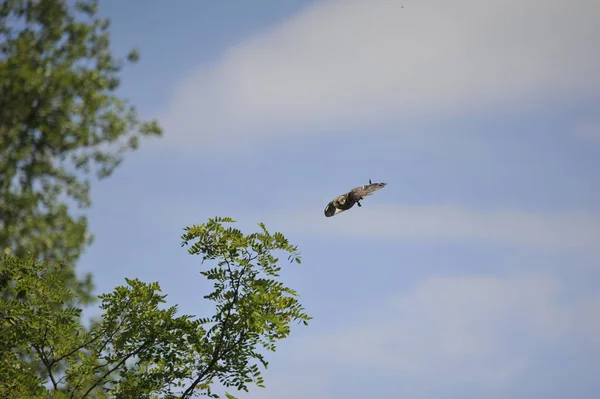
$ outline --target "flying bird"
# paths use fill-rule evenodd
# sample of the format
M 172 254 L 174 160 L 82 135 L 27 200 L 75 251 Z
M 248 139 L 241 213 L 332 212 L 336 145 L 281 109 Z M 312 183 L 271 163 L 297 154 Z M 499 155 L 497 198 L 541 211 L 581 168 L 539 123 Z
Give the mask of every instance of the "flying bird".
M 326 207 L 324 213 L 326 217 L 332 217 L 351 208 L 356 204 L 361 207 L 360 201 L 370 195 L 386 186 L 387 183 L 372 183 L 370 179 L 368 185 L 366 185 L 357 187 L 345 194 L 339 196 L 332 200 Z

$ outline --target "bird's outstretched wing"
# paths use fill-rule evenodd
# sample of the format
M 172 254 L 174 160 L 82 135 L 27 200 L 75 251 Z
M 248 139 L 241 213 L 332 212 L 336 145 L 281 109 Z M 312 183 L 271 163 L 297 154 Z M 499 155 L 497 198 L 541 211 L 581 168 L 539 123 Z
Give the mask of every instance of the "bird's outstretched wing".
M 367 185 L 357 187 L 351 190 L 348 194 L 349 198 L 355 202 L 363 199 L 386 186 L 386 183 L 372 183 Z

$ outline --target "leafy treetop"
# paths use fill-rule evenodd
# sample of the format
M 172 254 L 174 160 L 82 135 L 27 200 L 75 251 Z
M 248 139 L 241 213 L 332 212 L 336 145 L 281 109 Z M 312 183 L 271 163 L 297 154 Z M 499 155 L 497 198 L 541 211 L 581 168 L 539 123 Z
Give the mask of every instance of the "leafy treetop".
M 30 253 L 40 259 L 65 262 L 71 267 L 63 272 L 70 281 L 76 280 L 72 265 L 92 238 L 87 229 L 87 219 L 83 216 L 76 217 L 70 210 L 70 204 L 82 208 L 90 206 L 90 173 L 94 170 L 99 178 L 108 177 L 120 163 L 125 152 L 137 148 L 141 137 L 162 135 L 157 121 L 141 122 L 134 108 L 114 94 L 120 85 L 119 73 L 125 61 L 112 56 L 109 37 L 109 20 L 97 17 L 97 0 L 3 0 L 0 5 L 0 250 L 20 257 Z M 90 277 L 74 287 L 84 293 L 91 289 Z M 134 49 L 127 57 L 128 62 L 136 62 L 140 55 Z M 80 300 L 86 301 L 85 295 L 79 295 Z
M 6 256 L 0 262 L 0 289 L 14 291 L 10 298 L 0 299 L 0 382 L 0 397 L 106 398 L 111 397 L 138 398 L 189 398 L 201 395 L 218 398 L 211 388 L 217 381 L 223 386 L 247 391 L 250 383 L 264 386 L 259 367 L 268 368 L 268 362 L 258 350 L 274 351 L 276 342 L 289 336 L 292 322 L 307 323 L 310 319 L 297 299 L 298 294 L 277 279 L 281 266 L 275 252 L 287 253 L 289 261 L 300 263 L 299 252 L 281 233 L 269 233 L 262 223 L 259 232 L 245 235 L 240 230 L 223 225 L 234 221 L 229 218 L 214 218 L 203 224 L 187 228 L 182 238 L 191 255 L 202 255 L 202 263 L 208 261 L 213 265 L 199 273 L 213 283 L 213 290 L 203 297 L 214 303 L 214 315 L 202 318 L 189 315 L 177 315 L 177 306 L 163 307 L 167 295 L 161 295 L 158 283 L 145 283 L 137 279 L 126 279 L 126 285 L 116 287 L 112 293 L 101 295 L 102 320 L 85 329 L 79 319 L 80 310 L 69 303 L 69 298 L 76 294 L 61 283 L 64 265 Z M 30 356 L 42 365 L 46 373 L 39 373 L 32 362 L 23 362 L 23 356 Z

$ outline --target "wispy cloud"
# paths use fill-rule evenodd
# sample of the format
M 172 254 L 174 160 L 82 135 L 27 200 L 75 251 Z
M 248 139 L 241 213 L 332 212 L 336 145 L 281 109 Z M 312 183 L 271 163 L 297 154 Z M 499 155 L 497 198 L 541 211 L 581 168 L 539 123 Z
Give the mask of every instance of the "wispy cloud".
M 524 106 L 533 100 L 551 97 L 567 99 L 576 95 L 596 92 L 600 86 L 600 53 L 596 50 L 600 27 L 596 20 L 600 9 L 600 3 L 594 0 L 581 0 L 576 4 L 555 0 L 546 1 L 542 7 L 537 0 L 486 1 L 462 0 L 455 1 L 431 0 L 397 2 L 352 0 L 316 2 L 302 12 L 263 33 L 251 37 L 225 52 L 219 60 L 192 73 L 174 92 L 168 108 L 161 119 L 169 132 L 168 139 L 189 146 L 245 142 L 288 134 L 324 133 L 402 118 L 459 111 L 466 108 L 511 105 Z
M 600 215 L 588 212 L 566 212 L 546 213 L 515 210 L 480 210 L 458 206 L 416 205 L 381 205 L 369 204 L 368 207 L 352 209 L 331 219 L 325 218 L 320 210 L 282 212 L 268 221 L 273 228 L 284 228 L 288 231 L 297 231 L 314 235 L 334 235 L 340 237 L 403 238 L 421 240 L 435 240 L 447 242 L 488 242 L 501 244 L 552 250 L 583 250 L 597 252 L 600 247 Z

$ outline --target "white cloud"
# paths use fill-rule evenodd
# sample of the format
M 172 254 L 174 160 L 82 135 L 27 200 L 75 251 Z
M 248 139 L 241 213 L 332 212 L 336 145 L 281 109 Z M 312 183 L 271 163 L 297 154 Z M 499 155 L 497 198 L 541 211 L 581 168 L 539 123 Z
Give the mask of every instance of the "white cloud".
M 586 298 L 580 302 L 564 299 L 564 288 L 559 280 L 546 276 L 505 276 L 501 277 L 433 277 L 425 279 L 409 292 L 395 296 L 389 300 L 365 304 L 365 308 L 356 310 L 355 320 L 326 333 L 318 334 L 296 344 L 294 363 L 298 370 L 289 370 L 290 374 L 309 370 L 317 377 L 329 376 L 329 385 L 334 387 L 341 374 L 344 382 L 357 373 L 364 376 L 386 376 L 402 392 L 412 397 L 426 395 L 429 390 L 442 389 L 468 384 L 483 392 L 496 390 L 510 385 L 515 377 L 533 367 L 541 354 L 554 353 L 577 346 L 593 352 L 600 349 L 600 343 L 594 335 L 598 332 L 585 323 L 600 312 L 600 297 Z M 326 385 L 321 381 L 321 393 L 310 397 L 327 398 Z
M 487 242 L 543 249 L 575 251 L 583 250 L 596 252 L 600 247 L 600 216 L 583 212 L 539 213 L 514 210 L 479 211 L 459 206 L 441 206 L 379 205 L 371 204 L 367 207 L 353 209 L 332 218 L 325 218 L 320 210 L 316 211 L 281 212 L 267 222 L 272 228 L 307 233 L 313 235 L 334 235 L 338 237 L 350 236 L 380 238 L 398 238 L 424 240 L 442 240 L 446 242 Z
M 516 105 L 523 106 L 549 97 L 567 100 L 573 95 L 596 93 L 600 86 L 600 53 L 596 50 L 600 29 L 597 19 L 600 9 L 600 1 L 580 0 L 575 3 L 556 0 L 541 3 L 536 0 L 455 0 L 384 1 L 339 0 L 318 2 L 283 23 L 239 43 L 210 66 L 202 67 L 185 80 L 175 91 L 169 107 L 161 119 L 173 141 L 188 145 L 226 144 L 288 134 L 303 134 L 358 127 L 398 119 L 450 112 L 476 107 Z

